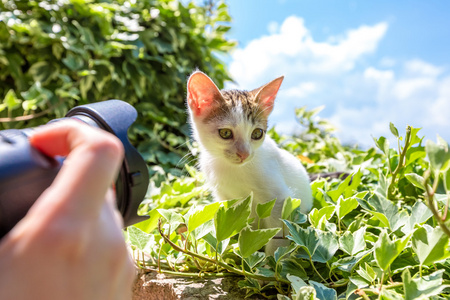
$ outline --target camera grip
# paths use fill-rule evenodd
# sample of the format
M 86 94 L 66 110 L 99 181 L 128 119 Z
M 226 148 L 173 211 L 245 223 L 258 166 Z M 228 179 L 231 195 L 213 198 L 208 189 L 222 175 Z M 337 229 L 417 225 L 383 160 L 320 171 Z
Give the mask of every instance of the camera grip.
M 29 209 L 41 194 L 50 186 L 62 165 L 56 160 L 46 156 L 30 145 L 27 136 L 22 132 L 18 130 L 5 130 L 0 132 L 0 238 L 10 231 L 26 214 Z

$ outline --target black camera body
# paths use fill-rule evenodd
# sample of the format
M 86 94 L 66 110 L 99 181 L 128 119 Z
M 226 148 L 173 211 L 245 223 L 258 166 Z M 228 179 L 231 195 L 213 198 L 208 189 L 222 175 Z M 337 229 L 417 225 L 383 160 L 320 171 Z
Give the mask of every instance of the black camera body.
M 0 131 L 0 238 L 10 231 L 26 214 L 29 209 L 37 199 L 51 184 L 61 168 L 64 158 L 50 158 L 31 146 L 28 141 L 28 137 L 34 129 L 26 129 L 20 130 L 10 129 Z M 129 128 L 137 118 L 137 112 L 132 106 L 125 102 L 118 100 L 110 100 L 101 102 L 78 106 L 69 111 L 65 118 L 77 119 L 91 126 L 105 130 L 117 136 L 121 141 L 125 150 L 125 156 L 115 186 L 117 207 L 123 218 L 125 227 L 134 224 L 148 218 L 144 216 L 138 216 L 137 212 L 140 204 L 146 195 L 149 179 L 147 166 L 141 155 L 137 151 L 129 142 L 127 133 Z M 62 119 L 50 121 L 55 122 Z

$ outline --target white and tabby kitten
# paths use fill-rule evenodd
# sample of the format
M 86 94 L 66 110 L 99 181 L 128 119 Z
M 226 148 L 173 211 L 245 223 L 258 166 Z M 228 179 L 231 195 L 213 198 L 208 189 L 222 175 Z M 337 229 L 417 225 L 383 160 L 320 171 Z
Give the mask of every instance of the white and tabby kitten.
M 273 109 L 274 101 L 283 79 L 280 77 L 261 87 L 252 91 L 230 90 L 224 90 L 220 91 L 210 78 L 198 70 L 190 76 L 187 86 L 187 99 L 189 114 L 195 140 L 200 144 L 199 167 L 206 177 L 206 182 L 216 200 L 226 200 L 247 197 L 252 191 L 254 196 L 253 212 L 257 203 L 263 203 L 278 198 L 270 217 L 261 221 L 264 228 L 277 227 L 283 227 L 280 219 L 284 198 L 291 197 L 301 199 L 301 210 L 304 214 L 312 208 L 312 195 L 309 178 L 305 169 L 297 158 L 288 152 L 277 147 L 276 143 L 266 135 L 269 115 Z M 273 253 L 276 247 L 284 243 L 273 241 L 266 248 L 266 253 Z

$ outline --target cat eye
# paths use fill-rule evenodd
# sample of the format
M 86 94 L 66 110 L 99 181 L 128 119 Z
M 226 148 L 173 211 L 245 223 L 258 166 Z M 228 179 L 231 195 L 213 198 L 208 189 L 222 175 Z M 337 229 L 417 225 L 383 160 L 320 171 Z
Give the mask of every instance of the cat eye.
M 251 135 L 251 138 L 254 140 L 260 140 L 262 138 L 264 131 L 262 129 L 258 128 L 254 130 L 253 131 Z
M 221 138 L 225 139 L 229 139 L 233 138 L 233 134 L 231 130 L 232 129 L 219 129 L 219 134 Z

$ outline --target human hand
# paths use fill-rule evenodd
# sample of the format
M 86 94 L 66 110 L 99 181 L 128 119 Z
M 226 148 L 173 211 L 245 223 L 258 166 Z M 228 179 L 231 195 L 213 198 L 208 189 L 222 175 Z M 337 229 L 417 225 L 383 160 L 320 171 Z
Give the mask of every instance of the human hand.
M 123 148 L 121 142 L 111 134 L 73 120 L 65 120 L 40 128 L 30 139 L 30 143 L 49 156 L 67 156 L 63 166 L 52 184 L 37 200 L 26 215 L 0 242 L 0 299 L 74 299 L 78 300 L 91 299 L 131 299 L 131 288 L 135 272 L 133 264 L 125 244 L 122 233 L 122 219 L 115 207 L 115 196 L 111 186 L 117 175 L 123 159 Z

